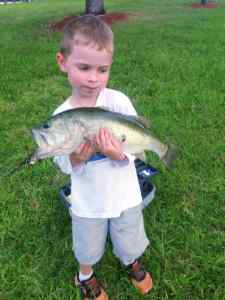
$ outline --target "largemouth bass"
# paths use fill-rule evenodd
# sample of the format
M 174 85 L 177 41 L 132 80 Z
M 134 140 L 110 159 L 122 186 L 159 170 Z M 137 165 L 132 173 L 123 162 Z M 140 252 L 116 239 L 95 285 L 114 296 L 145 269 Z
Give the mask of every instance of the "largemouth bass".
M 105 127 L 112 133 L 115 138 L 122 142 L 124 151 L 137 156 L 138 158 L 145 150 L 155 152 L 168 168 L 169 167 L 174 157 L 174 151 L 167 145 L 158 140 L 156 137 L 152 136 L 148 127 L 145 123 L 142 118 L 113 112 L 103 108 L 95 107 L 84 107 L 65 111 L 52 117 L 37 128 L 32 129 L 33 137 L 39 147 L 31 158 L 30 163 L 34 163 L 39 160 L 59 155 L 70 154 L 82 143 L 87 141 L 91 141 L 98 132 L 100 128 Z

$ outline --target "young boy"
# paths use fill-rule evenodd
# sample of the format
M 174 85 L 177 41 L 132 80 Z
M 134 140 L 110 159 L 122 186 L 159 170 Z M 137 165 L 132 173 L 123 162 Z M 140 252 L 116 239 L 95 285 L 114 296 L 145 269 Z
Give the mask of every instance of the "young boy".
M 63 172 L 71 175 L 71 203 L 70 212 L 72 220 L 73 244 L 74 253 L 79 265 L 79 271 L 75 279 L 76 285 L 80 287 L 82 298 L 86 300 L 93 299 L 104 300 L 109 298 L 106 293 L 95 277 L 93 267 L 103 256 L 107 236 L 109 232 L 112 241 L 114 254 L 118 257 L 124 266 L 128 267 L 130 278 L 135 287 L 143 294 L 148 293 L 152 287 L 152 280 L 150 274 L 146 272 L 138 259 L 144 252 L 149 243 L 144 228 L 141 206 L 142 199 L 134 162 L 135 157 L 123 151 L 123 146 L 121 142 L 116 140 L 107 128 L 101 128 L 97 136 L 81 145 L 71 155 L 58 156 L 53 159 Z M 60 50 L 57 54 L 57 62 L 61 71 L 67 74 L 68 80 L 72 88 L 72 94 L 62 105 L 57 108 L 54 114 L 70 109 L 82 107 L 105 107 L 112 111 L 135 116 L 136 112 L 128 98 L 120 92 L 106 88 L 109 78 L 113 55 L 113 34 L 110 28 L 97 17 L 86 15 L 75 19 L 65 27 Z

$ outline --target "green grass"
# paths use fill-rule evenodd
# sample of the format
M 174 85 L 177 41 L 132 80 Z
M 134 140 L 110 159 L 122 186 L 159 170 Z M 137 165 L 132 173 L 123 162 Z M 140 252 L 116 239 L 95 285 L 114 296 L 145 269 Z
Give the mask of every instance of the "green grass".
M 107 11 L 125 11 L 139 13 L 135 19 L 113 26 L 116 42 L 116 54 L 111 76 L 110 87 L 121 90 L 131 97 L 139 114 L 151 120 L 153 129 L 162 140 L 167 140 L 176 145 L 179 151 L 178 158 L 171 171 L 167 171 L 157 159 L 150 155 L 149 159 L 161 172 L 154 180 L 158 190 L 156 200 L 144 211 L 146 230 L 152 242 L 143 259 L 151 271 L 154 281 L 154 289 L 145 299 L 194 299 L 224 300 L 225 296 L 224 272 L 225 268 L 225 233 L 224 146 L 225 70 L 224 58 L 225 34 L 225 0 L 217 1 L 221 5 L 215 10 L 191 10 L 189 1 L 179 0 L 166 0 L 112 1 L 105 1 Z M 48 160 L 32 167 L 28 167 L 0 181 L 0 194 L 1 200 L 0 221 L 0 299 L 46 299 L 50 300 L 79 299 L 79 293 L 74 287 L 72 281 L 77 265 L 73 258 L 69 215 L 58 200 L 58 189 L 67 179 Z M 65 76 L 60 73 L 55 62 L 55 54 L 58 48 L 59 34 L 47 35 L 46 26 L 66 15 L 81 13 L 84 9 L 84 1 L 35 1 L 30 4 L 6 5 L 0 7 L 0 65 L 1 73 L 0 96 L 0 141 L 0 165 L 1 173 L 13 167 L 35 148 L 29 130 L 44 119 L 48 118 L 54 110 L 70 93 Z M 129 283 L 126 273 L 113 255 L 110 244 L 103 259 L 97 267 L 98 276 L 106 287 L 111 300 L 141 299 Z

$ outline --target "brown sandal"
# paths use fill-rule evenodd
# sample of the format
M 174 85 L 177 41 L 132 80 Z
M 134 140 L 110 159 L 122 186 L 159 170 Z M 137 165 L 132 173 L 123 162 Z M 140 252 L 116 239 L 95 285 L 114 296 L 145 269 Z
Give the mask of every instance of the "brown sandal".
M 86 280 L 81 282 L 78 275 L 75 276 L 75 285 L 79 287 L 80 288 L 82 300 L 109 300 L 108 297 L 108 296 L 101 285 L 97 280 L 94 274 L 93 274 L 90 279 Z
M 130 269 L 129 275 L 133 284 L 139 291 L 142 295 L 144 295 L 148 293 L 152 288 L 153 285 L 152 280 L 152 279 L 149 273 L 145 271 L 143 266 L 137 259 L 133 264 L 129 265 L 129 269 Z

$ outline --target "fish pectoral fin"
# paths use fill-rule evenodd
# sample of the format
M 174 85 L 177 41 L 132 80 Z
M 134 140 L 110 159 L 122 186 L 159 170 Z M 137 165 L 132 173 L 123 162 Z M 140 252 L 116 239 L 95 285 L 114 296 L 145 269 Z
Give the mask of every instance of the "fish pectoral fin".
M 92 134 L 85 133 L 83 137 L 83 140 L 86 142 L 90 142 L 91 144 L 93 140 L 95 136 L 96 135 Z
M 84 136 L 83 139 L 85 143 L 89 143 L 93 148 L 96 148 L 96 145 L 93 137 L 91 136 Z
M 92 141 L 90 137 L 88 136 L 84 136 L 83 138 L 85 142 L 91 142 Z
M 152 128 L 151 127 L 150 121 L 145 119 L 145 118 L 141 116 L 137 116 L 136 118 L 137 120 L 144 128 L 148 129 Z

